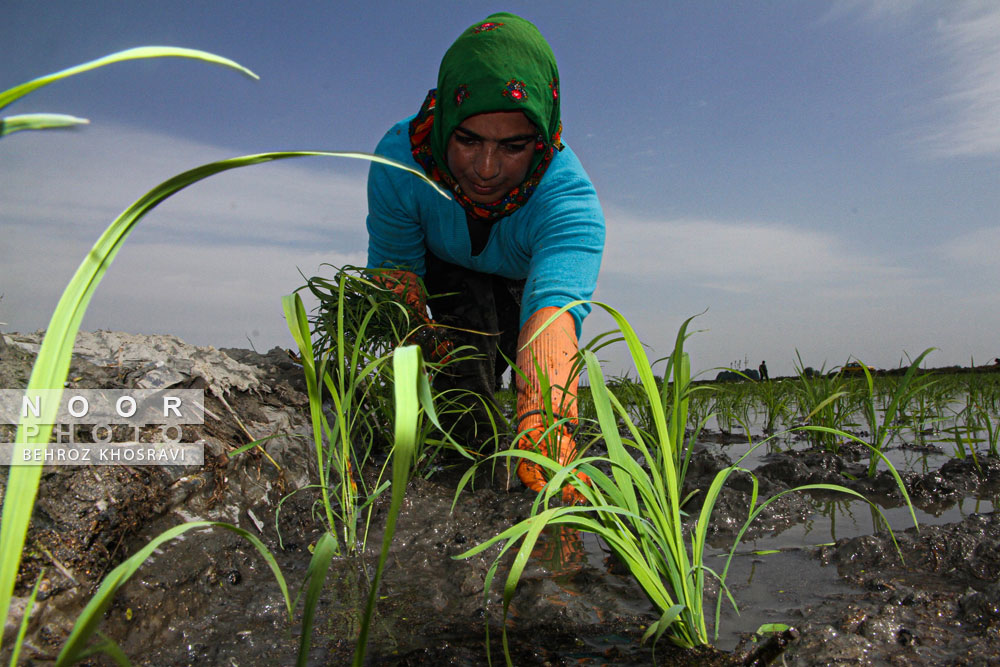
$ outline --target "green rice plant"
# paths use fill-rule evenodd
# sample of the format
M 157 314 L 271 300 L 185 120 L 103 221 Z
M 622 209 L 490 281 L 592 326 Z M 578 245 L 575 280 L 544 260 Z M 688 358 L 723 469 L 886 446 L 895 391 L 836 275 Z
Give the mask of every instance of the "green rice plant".
M 921 361 L 936 348 L 927 348 L 910 365 L 901 379 L 896 383 L 886 406 L 882 411 L 882 418 L 878 417 L 878 398 L 873 377 L 867 365 L 860 363 L 864 376 L 863 387 L 866 391 L 865 398 L 861 403 L 862 412 L 869 427 L 870 439 L 868 477 L 874 476 L 879 459 L 874 452 L 882 452 L 892 433 L 899 428 L 898 420 L 902 411 L 910 404 L 914 396 L 924 391 L 929 384 L 927 377 L 917 378 L 917 374 Z
M 848 394 L 844 389 L 844 384 L 839 375 L 830 376 L 824 372 L 824 366 L 818 372 L 808 373 L 796 350 L 797 360 L 795 367 L 799 382 L 795 385 L 796 393 L 796 404 L 803 423 L 821 426 L 831 430 L 811 430 L 807 431 L 813 446 L 837 453 L 839 447 L 836 433 L 846 422 L 845 407 L 841 399 Z
M 696 429 L 705 423 L 711 414 L 713 402 L 712 394 L 715 390 L 715 386 L 711 385 L 701 385 L 698 391 L 693 391 L 689 394 L 688 403 L 688 429 Z
M 1000 440 L 1000 424 L 987 408 L 983 407 L 981 404 L 975 403 L 973 415 L 978 427 L 986 432 L 989 456 L 998 457 L 998 440 Z
M 383 542 L 360 628 L 354 662 L 355 667 L 361 667 L 364 663 L 369 628 L 376 604 L 379 583 L 387 558 L 410 473 L 416 463 L 416 454 L 420 448 L 419 436 L 421 429 L 420 424 L 424 416 L 433 422 L 438 422 L 431 391 L 431 387 L 419 346 L 405 346 L 395 350 L 393 354 L 395 413 L 395 439 L 393 451 L 393 468 L 392 495 L 383 538 Z
M 994 372 L 985 376 L 978 393 L 976 402 L 994 415 L 1000 413 L 1000 374 Z
M 981 425 L 973 399 L 973 393 L 965 393 L 965 404 L 961 410 L 952 410 L 955 416 L 952 425 L 941 430 L 950 434 L 950 440 L 954 446 L 954 458 L 965 460 L 970 455 L 978 472 L 982 474 L 982 468 L 976 450 L 976 445 L 984 441 L 979 435 Z
M 729 390 L 728 386 L 720 385 L 715 385 L 713 393 L 714 401 L 711 410 L 722 433 L 727 435 L 732 433 L 733 429 L 733 425 L 736 420 L 734 405 L 735 394 Z
M 958 390 L 964 394 L 965 405 L 960 415 L 964 415 L 969 438 L 974 438 L 976 442 L 987 441 L 988 453 L 992 456 L 998 456 L 997 448 L 1000 437 L 1000 426 L 997 422 L 997 398 L 998 376 L 995 372 L 987 374 L 974 370 L 963 375 Z M 958 417 L 956 417 L 956 440 L 958 443 Z M 986 439 L 978 438 L 979 432 L 985 432 Z M 958 452 L 965 448 L 959 447 Z M 975 363 L 970 366 L 975 369 Z
M 705 564 L 706 537 L 714 504 L 730 475 L 740 472 L 750 474 L 737 463 L 719 472 L 708 489 L 700 490 L 705 499 L 694 523 L 685 523 L 684 505 L 694 493 L 681 497 L 686 455 L 681 455 L 690 391 L 690 365 L 683 348 L 690 319 L 680 327 L 667 373 L 673 384 L 671 417 L 663 409 L 663 399 L 642 346 L 627 320 L 613 308 L 598 303 L 616 320 L 628 347 L 655 421 L 653 434 L 644 433 L 631 419 L 624 404 L 606 384 L 597 357 L 587 349 L 583 351 L 595 407 L 608 450 L 607 457 L 583 457 L 564 466 L 534 452 L 504 451 L 495 456 L 525 458 L 549 469 L 550 481 L 535 498 L 530 517 L 455 558 L 467 558 L 501 542 L 501 550 L 488 572 L 483 589 L 487 598 L 502 557 L 520 542 L 504 585 L 503 606 L 505 618 L 525 565 L 542 531 L 549 526 L 566 527 L 598 535 L 627 567 L 660 616 L 642 636 L 655 642 L 665 636 L 677 646 L 690 647 L 710 643 L 703 598 L 706 576 L 718 578 L 721 591 L 735 604 L 724 582 L 736 544 L 721 575 Z M 570 483 L 586 498 L 585 506 L 549 506 L 563 484 Z M 737 539 L 737 543 L 751 522 L 775 497 L 758 504 L 756 479 L 751 475 L 753 486 L 748 519 Z M 807 485 L 794 490 L 839 491 L 861 498 L 857 493 L 836 485 Z M 594 484 L 586 485 L 572 472 L 576 468 L 588 474 Z M 631 437 L 621 437 L 617 424 L 623 419 Z M 507 664 L 511 664 L 504 623 L 503 642 Z M 896 473 L 897 483 L 908 502 L 904 486 Z M 716 608 L 716 634 L 721 608 Z
M 310 321 L 316 357 L 325 361 L 324 370 L 330 377 L 329 388 L 337 417 L 333 426 L 334 439 L 341 442 L 341 457 L 352 451 L 353 465 L 360 472 L 380 445 L 392 442 L 392 370 L 387 361 L 393 350 L 402 345 L 422 341 L 430 348 L 436 347 L 438 331 L 413 317 L 409 308 L 403 305 L 388 284 L 392 279 L 385 270 L 353 267 L 335 268 L 333 278 L 311 277 L 302 289 L 307 289 L 319 302 Z M 449 433 L 434 437 L 435 424 L 427 421 L 420 441 L 422 445 L 418 467 L 429 471 L 439 449 L 453 446 Z M 470 392 L 450 391 L 435 395 L 438 411 L 446 421 L 471 409 L 466 401 L 459 400 Z M 447 367 L 471 357 L 476 351 L 470 345 L 451 350 L 446 358 L 434 363 L 425 362 L 433 372 L 445 372 Z M 464 456 L 471 457 L 462 447 L 458 449 Z
M 771 380 L 757 383 L 756 395 L 763 413 L 763 424 L 762 429 L 765 434 L 773 434 L 780 422 L 784 422 L 790 416 L 792 396 L 787 382 L 782 380 Z
M 712 410 L 721 431 L 729 436 L 734 430 L 734 425 L 739 425 L 747 434 L 751 424 L 754 420 L 751 414 L 754 410 L 753 399 L 751 394 L 756 388 L 757 383 L 740 371 L 733 369 L 723 369 L 727 372 L 736 374 L 742 377 L 744 381 L 728 382 L 712 385 L 714 401 Z
M 917 439 L 922 438 L 929 425 L 934 424 L 943 420 L 944 404 L 938 397 L 943 396 L 950 396 L 950 389 L 943 383 L 939 381 L 926 383 L 922 390 L 915 395 L 911 401 L 908 423 L 909 429 Z M 942 387 L 943 391 L 937 388 Z M 940 405 L 941 409 L 936 408 Z
M 660 445 L 651 449 L 645 444 L 651 440 L 635 424 L 622 402 L 609 392 L 594 352 L 583 350 L 597 415 L 608 446 L 608 457 L 586 457 L 563 467 L 539 453 L 524 451 L 499 452 L 497 456 L 524 457 L 548 469 L 552 477 L 535 502 L 531 517 L 456 558 L 470 557 L 498 542 L 505 542 L 500 557 L 522 539 L 504 589 L 503 603 L 505 617 L 519 577 L 539 535 L 548 524 L 587 530 L 605 536 L 614 551 L 624 559 L 662 615 L 660 620 L 647 634 L 661 635 L 681 615 L 686 616 L 674 638 L 679 644 L 692 646 L 708 641 L 703 621 L 699 626 L 700 596 L 695 604 L 692 587 L 703 573 L 699 567 L 691 568 L 681 532 L 681 476 L 686 460 L 680 459 L 687 421 L 686 406 L 690 364 L 682 353 L 687 324 L 683 324 L 669 368 L 677 385 L 674 395 L 676 402 L 669 422 L 663 407 L 663 396 L 641 344 L 623 317 L 611 308 L 599 303 L 616 319 L 631 352 L 653 416 L 654 437 L 660 438 Z M 549 501 L 564 483 L 572 483 L 594 506 L 548 508 Z M 624 450 L 626 441 L 643 456 L 650 466 L 649 474 Z M 590 474 L 596 486 L 586 486 L 569 473 L 575 466 Z M 591 465 L 598 460 L 611 464 L 614 480 Z M 623 420 L 634 440 L 623 440 L 618 432 L 618 419 Z M 487 596 L 501 557 L 490 568 L 485 584 Z M 605 522 L 618 526 L 623 535 L 602 533 Z M 670 582 L 662 580 L 657 566 L 669 568 Z M 616 507 L 604 502 L 604 492 L 619 502 Z M 510 664 L 505 628 L 502 640 Z M 653 510 L 647 515 L 640 516 L 640 506 Z M 612 413 L 612 399 L 618 414 Z M 595 519 L 587 515 L 602 512 Z M 674 593 L 682 602 L 674 603 Z
M 395 393 L 397 383 L 386 365 L 395 358 L 392 352 L 365 344 L 367 323 L 371 321 L 379 307 L 370 308 L 356 330 L 347 328 L 347 318 L 341 315 L 337 320 L 336 337 L 317 360 L 308 318 L 300 297 L 296 294 L 285 298 L 283 305 L 292 336 L 298 346 L 307 384 L 315 450 L 320 478 L 315 486 L 320 491 L 322 508 L 328 529 L 332 534 L 340 534 L 342 548 L 350 553 L 365 544 L 374 501 L 390 484 L 382 481 L 385 466 L 370 489 L 362 473 L 371 453 L 371 438 L 377 427 L 370 422 L 371 409 L 381 410 L 386 403 L 392 405 L 391 399 L 371 393 L 372 389 L 388 387 Z M 338 305 L 343 314 L 348 287 L 354 281 L 340 280 Z M 333 425 L 327 418 L 324 408 L 324 390 L 332 403 Z M 441 428 L 437 413 L 431 409 L 429 422 Z M 417 467 L 421 452 L 417 447 L 412 467 Z M 471 458 L 458 444 L 454 443 L 456 449 Z M 330 356 L 335 356 L 334 364 L 329 364 Z M 358 536 L 364 518 L 364 531 Z
M 233 61 L 204 51 L 176 47 L 144 46 L 113 53 L 97 59 L 37 78 L 4 91 L 0 92 L 0 110 L 33 91 L 52 83 L 75 75 L 111 64 L 129 60 L 168 57 L 178 57 L 200 60 L 229 67 L 241 72 L 254 79 L 259 78 L 255 73 Z M 27 114 L 0 118 L 0 137 L 22 130 L 38 130 L 64 127 L 89 123 L 86 119 L 78 118 L 63 114 L 40 113 L 42 114 Z
M 359 667 L 364 664 L 370 625 L 375 610 L 379 585 L 394 534 L 396 524 L 410 476 L 415 469 L 421 442 L 422 425 L 425 415 L 431 422 L 438 423 L 439 419 L 435 410 L 427 369 L 418 346 L 403 346 L 395 349 L 390 353 L 393 369 L 394 438 L 391 457 L 392 465 L 391 498 L 380 553 L 361 620 L 359 635 L 356 643 L 354 665 Z M 290 329 L 299 347 L 308 389 L 314 437 L 322 469 L 322 435 L 331 431 L 323 413 L 319 377 L 329 386 L 332 382 L 329 375 L 317 370 L 306 313 L 298 293 L 283 298 L 283 306 Z M 320 557 L 320 543 L 316 548 L 306 576 L 308 584 L 297 665 L 306 666 L 314 621 L 314 613 L 331 559 L 339 550 L 334 532 L 326 531 L 320 541 L 325 545 L 324 554 Z M 377 488 L 364 504 L 368 506 L 389 483 Z M 327 495 L 324 507 L 329 522 L 334 514 Z M 347 483 L 340 486 L 351 488 L 350 471 L 349 467 L 339 470 L 348 476 Z M 343 515 L 342 522 L 357 521 L 348 515 Z M 325 480 L 318 486 L 326 494 Z M 349 527 L 344 524 L 345 533 L 350 533 Z

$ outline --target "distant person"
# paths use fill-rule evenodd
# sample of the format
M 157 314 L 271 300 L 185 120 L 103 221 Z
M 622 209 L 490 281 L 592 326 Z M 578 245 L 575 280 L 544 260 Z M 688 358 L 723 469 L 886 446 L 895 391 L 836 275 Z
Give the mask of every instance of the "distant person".
M 573 151 L 562 143 L 560 79 L 552 49 L 534 25 L 511 13 L 497 13 L 465 30 L 443 56 L 436 83 L 416 114 L 391 127 L 374 152 L 416 168 L 450 192 L 449 201 L 406 172 L 378 164 L 371 165 L 368 180 L 368 268 L 387 268 L 395 292 L 438 337 L 426 348 L 472 345 L 482 359 L 455 362 L 434 378 L 438 391 L 454 387 L 473 391 L 495 409 L 494 392 L 510 357 L 527 376 L 517 375 L 517 432 L 527 431 L 517 444 L 519 449 L 540 450 L 563 465 L 577 457 L 576 444 L 565 425 L 543 440 L 545 403 L 536 365 L 550 378 L 552 410 L 575 422 L 577 381 L 570 376 L 583 320 L 592 308 L 585 302 L 572 307 L 538 335 L 542 325 L 561 307 L 593 296 L 605 240 L 605 221 L 594 187 Z M 527 487 L 537 491 L 547 482 L 539 465 L 522 460 L 516 471 Z M 577 499 L 571 486 L 564 487 L 564 499 Z M 418 276 L 430 295 L 443 295 L 428 302 Z M 463 428 L 470 443 L 477 438 L 470 429 Z M 426 305 L 435 321 L 427 321 Z
M 762 361 L 760 364 L 758 369 L 760 377 L 760 380 L 764 381 L 765 380 L 769 380 L 768 370 L 766 365 L 766 361 Z

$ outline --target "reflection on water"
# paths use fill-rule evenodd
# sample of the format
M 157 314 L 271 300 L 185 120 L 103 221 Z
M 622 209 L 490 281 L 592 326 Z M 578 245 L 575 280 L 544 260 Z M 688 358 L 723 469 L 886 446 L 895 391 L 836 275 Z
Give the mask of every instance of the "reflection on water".
M 580 571 L 587 561 L 587 555 L 582 534 L 577 530 L 563 525 L 550 525 L 543 530 L 531 553 L 531 557 L 548 570 L 556 582 L 562 584 L 567 584 L 572 576 Z
M 884 530 L 881 515 L 885 517 L 894 531 L 906 530 L 914 525 L 907 506 L 877 509 L 862 500 L 847 500 L 813 499 L 813 512 L 804 522 L 793 525 L 773 534 L 745 542 L 740 550 L 785 549 L 801 549 L 834 542 L 841 539 L 871 534 Z M 937 513 L 931 513 L 915 507 L 914 512 L 920 525 L 937 525 L 958 522 L 971 514 L 991 512 L 995 509 L 994 499 L 966 497 L 955 504 Z

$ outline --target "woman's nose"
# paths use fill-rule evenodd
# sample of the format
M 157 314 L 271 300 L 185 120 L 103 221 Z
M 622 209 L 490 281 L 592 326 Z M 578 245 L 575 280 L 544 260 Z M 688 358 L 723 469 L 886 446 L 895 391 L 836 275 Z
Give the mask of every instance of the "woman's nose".
M 497 153 L 496 146 L 484 145 L 476 157 L 474 164 L 474 168 L 477 176 L 484 181 L 489 181 L 500 175 L 500 162 Z

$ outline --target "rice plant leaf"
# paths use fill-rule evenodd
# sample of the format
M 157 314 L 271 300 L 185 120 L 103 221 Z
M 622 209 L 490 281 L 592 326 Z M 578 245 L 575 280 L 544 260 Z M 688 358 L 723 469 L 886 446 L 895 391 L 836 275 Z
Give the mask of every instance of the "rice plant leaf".
M 36 113 L 10 116 L 0 119 L 0 138 L 15 132 L 27 130 L 37 130 L 70 127 L 83 124 L 88 124 L 90 120 L 65 114 L 47 113 Z
M 144 46 L 121 51 L 34 79 L 4 91 L 0 92 L 0 110 L 16 100 L 31 92 L 56 81 L 81 73 L 111 64 L 129 60 L 168 57 L 180 57 L 200 60 L 232 68 L 254 79 L 260 79 L 255 73 L 232 60 L 202 50 L 164 46 Z
M 404 346 L 396 349 L 393 354 L 393 361 L 395 408 L 395 424 L 394 445 L 392 454 L 393 464 L 392 492 L 389 511 L 386 521 L 381 551 L 371 587 L 356 646 L 354 665 L 359 667 L 363 666 L 370 623 L 375 607 L 380 580 L 395 531 L 396 522 L 401 509 L 410 473 L 419 430 L 420 403 L 417 395 L 419 382 L 425 380 L 421 349 L 417 346 Z
M 663 613 L 660 618 L 649 627 L 643 635 L 642 640 L 643 643 L 653 635 L 655 644 L 661 637 L 670 627 L 685 609 L 684 604 L 676 604 Z
M 802 421 L 808 421 L 827 406 L 838 400 L 848 393 L 845 391 L 840 391 L 831 394 L 819 403 Z
M 80 659 L 84 660 L 94 655 L 102 653 L 112 658 L 119 667 L 131 667 L 132 664 L 120 646 L 113 640 L 100 632 L 95 633 L 100 638 L 97 642 L 87 647 L 80 655 Z
M 314 443 L 318 465 L 320 494 L 329 532 L 335 531 L 336 527 L 329 497 L 329 486 L 327 482 L 327 468 L 322 463 L 324 459 L 323 429 L 325 418 L 323 413 L 321 387 L 318 382 L 313 349 L 307 314 L 300 296 L 296 293 L 282 298 L 283 312 L 291 334 L 298 348 L 306 381 Z
M 154 538 L 135 554 L 126 560 L 109 573 L 102 581 L 98 589 L 79 616 L 56 661 L 56 666 L 61 667 L 78 661 L 87 649 L 87 643 L 94 634 L 115 594 L 161 545 L 191 530 L 202 528 L 218 527 L 231 531 L 250 541 L 267 563 L 278 583 L 284 598 L 288 615 L 291 621 L 292 604 L 284 578 L 278 565 L 268 549 L 257 537 L 245 530 L 234 525 L 221 522 L 207 521 L 197 521 L 182 524 L 169 529 Z
M 624 450 L 618 431 L 600 364 L 593 352 L 585 349 L 584 356 L 591 388 L 591 395 L 609 454 L 609 458 L 616 463 L 612 471 L 616 484 L 626 503 L 625 507 L 634 512 L 639 511 L 631 475 L 620 467 L 634 461 Z
M 364 159 L 401 168 L 414 174 L 446 196 L 438 186 L 417 171 L 387 158 L 357 152 L 287 151 L 243 156 L 206 164 L 173 177 L 147 193 L 126 209 L 104 232 L 87 255 L 62 295 L 51 319 L 30 376 L 27 390 L 49 389 L 62 390 L 68 371 L 74 343 L 87 307 L 103 276 L 127 237 L 142 218 L 164 200 L 196 182 L 227 170 L 284 159 L 313 156 Z M 0 617 L 6 617 L 24 542 L 41 475 L 42 466 L 11 466 L 0 521 Z M 44 403 L 38 418 L 32 413 L 19 424 L 15 441 L 15 456 L 28 449 L 43 451 L 50 435 L 60 397 Z
M 39 588 L 45 573 L 44 567 L 39 573 L 25 606 L 22 617 L 12 650 L 10 663 L 11 667 L 16 667 L 18 660 L 20 651 L 27 633 L 30 616 L 34 606 Z
M 914 508 L 905 484 L 895 467 L 891 462 L 880 450 L 864 440 L 850 433 L 837 429 L 820 426 L 806 425 L 793 430 L 803 430 L 829 433 L 855 441 L 867 448 L 875 460 L 880 460 L 885 463 L 887 468 L 894 479 L 908 508 L 915 530 L 919 533 L 919 525 Z
M 778 633 L 786 631 L 790 629 L 789 625 L 781 623 L 765 623 L 758 627 L 758 629 L 754 632 L 759 635 Z
M 520 546 L 511 567 L 504 587 L 503 600 L 502 643 L 505 656 L 508 667 L 514 667 L 511 660 L 507 636 L 507 626 L 506 621 L 509 611 L 510 604 L 524 568 L 541 532 L 552 519 L 572 508 L 551 508 L 527 520 L 528 525 Z
M 315 610 L 324 585 L 327 573 L 332 560 L 337 551 L 338 544 L 331 532 L 325 532 L 317 542 L 305 576 L 306 591 L 298 656 L 296 664 L 301 667 L 307 664 L 315 617 Z

